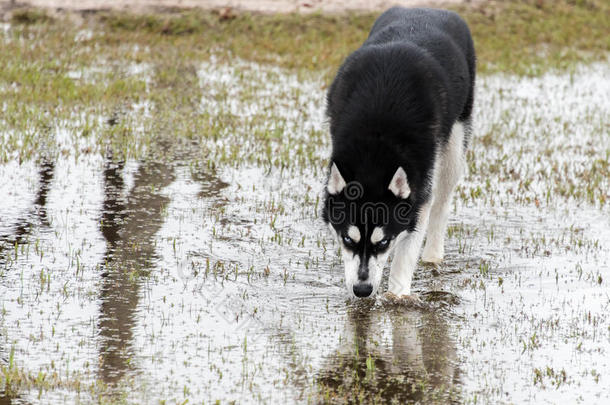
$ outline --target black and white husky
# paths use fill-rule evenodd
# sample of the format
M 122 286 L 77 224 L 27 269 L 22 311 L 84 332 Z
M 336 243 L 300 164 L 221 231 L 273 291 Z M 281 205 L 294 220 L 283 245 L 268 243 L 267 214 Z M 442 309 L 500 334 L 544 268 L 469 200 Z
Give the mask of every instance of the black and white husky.
M 332 149 L 322 217 L 341 242 L 347 290 L 359 298 L 376 294 L 381 281 L 383 269 L 390 253 L 394 252 L 389 281 L 389 292 L 399 296 L 411 294 L 411 283 L 424 238 L 423 261 L 437 263 L 443 260 L 445 235 L 453 190 L 466 169 L 465 154 L 471 128 L 475 74 L 475 53 L 469 29 L 465 22 L 454 12 L 430 9 L 411 9 L 394 7 L 378 17 L 365 43 L 345 60 L 327 94 L 327 112 L 332 140 Z

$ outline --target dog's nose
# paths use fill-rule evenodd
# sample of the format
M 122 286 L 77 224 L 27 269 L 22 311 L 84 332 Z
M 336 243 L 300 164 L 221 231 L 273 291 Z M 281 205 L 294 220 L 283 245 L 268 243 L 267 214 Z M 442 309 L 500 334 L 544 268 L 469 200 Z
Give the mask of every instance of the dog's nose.
M 360 298 L 362 298 L 370 296 L 373 290 L 373 286 L 371 284 L 365 283 L 361 283 L 363 284 L 355 284 L 353 287 L 353 291 L 356 296 Z

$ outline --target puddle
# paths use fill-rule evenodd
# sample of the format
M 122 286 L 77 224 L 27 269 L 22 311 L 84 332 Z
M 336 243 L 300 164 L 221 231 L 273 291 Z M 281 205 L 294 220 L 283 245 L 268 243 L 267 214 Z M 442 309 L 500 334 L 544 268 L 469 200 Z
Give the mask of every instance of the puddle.
M 316 382 L 321 386 L 324 396 L 332 402 L 391 403 L 421 402 L 456 403 L 460 400 L 459 384 L 460 372 L 456 357 L 456 347 L 449 324 L 443 317 L 432 311 L 411 310 L 381 306 L 358 308 L 354 306 L 348 312 L 342 338 L 334 353 L 329 356 L 326 365 L 317 373 Z
M 13 388 L 0 385 L 0 403 L 98 401 L 98 397 L 131 403 L 188 402 L 291 403 L 352 402 L 493 403 L 591 403 L 610 396 L 609 328 L 610 212 L 607 201 L 608 113 L 607 64 L 584 67 L 572 74 L 553 74 L 535 79 L 494 76 L 482 78 L 478 85 L 479 100 L 469 176 L 459 189 L 451 219 L 445 263 L 437 268 L 419 266 L 413 287 L 426 304 L 424 308 L 406 308 L 376 301 L 353 302 L 346 299 L 337 247 L 318 218 L 322 175 L 320 161 L 328 152 L 327 140 L 307 136 L 323 126 L 323 94 L 320 81 L 305 81 L 283 71 L 240 62 L 230 68 L 211 61 L 198 70 L 201 89 L 208 89 L 197 108 L 216 107 L 210 114 L 229 114 L 237 121 L 229 140 L 213 137 L 201 144 L 165 143 L 149 147 L 139 159 L 120 160 L 109 154 L 61 154 L 55 159 L 0 165 L 0 195 L 6 196 L 0 207 L 0 365 L 29 381 Z M 245 139 L 245 133 L 272 134 L 288 130 L 287 141 L 273 138 L 265 147 L 282 154 L 293 145 L 309 142 L 306 160 L 291 150 L 284 159 L 295 159 L 295 166 L 285 167 L 250 158 L 259 152 L 256 139 Z M 238 145 L 233 164 L 212 165 L 200 151 L 218 151 L 230 144 Z M 154 120 L 155 108 L 133 108 L 124 113 Z M 59 137 L 77 139 L 67 128 Z M 259 118 L 279 119 L 280 127 Z

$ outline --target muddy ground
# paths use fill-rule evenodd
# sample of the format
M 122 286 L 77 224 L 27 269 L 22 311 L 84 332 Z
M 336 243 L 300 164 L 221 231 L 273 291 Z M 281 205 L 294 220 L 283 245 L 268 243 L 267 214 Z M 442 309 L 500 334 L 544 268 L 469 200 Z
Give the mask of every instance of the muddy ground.
M 121 0 L 85 0 L 81 1 L 69 0 L 29 0 L 13 2 L 9 0 L 2 0 L 0 5 L 6 7 L 14 4 L 55 9 L 80 11 L 85 10 L 123 10 L 133 12 L 144 12 L 159 9 L 177 8 L 232 9 L 238 11 L 248 11 L 268 13 L 287 13 L 296 12 L 309 13 L 313 12 L 340 13 L 347 11 L 376 11 L 383 10 L 395 5 L 410 6 L 437 6 L 443 4 L 450 4 L 469 3 L 469 0 L 399 0 L 393 1 L 383 0 L 253 0 L 135 0 L 126 2 Z

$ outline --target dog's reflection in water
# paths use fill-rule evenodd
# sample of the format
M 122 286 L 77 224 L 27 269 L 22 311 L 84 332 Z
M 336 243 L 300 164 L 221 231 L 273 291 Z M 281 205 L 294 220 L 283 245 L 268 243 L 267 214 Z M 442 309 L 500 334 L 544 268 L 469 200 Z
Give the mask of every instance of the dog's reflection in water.
M 345 330 L 337 350 L 328 360 L 324 369 L 318 374 L 317 384 L 321 391 L 322 403 L 407 403 L 411 402 L 432 403 L 460 403 L 459 372 L 457 368 L 455 344 L 450 335 L 446 317 L 434 311 L 410 308 L 389 304 L 359 303 L 349 309 Z

